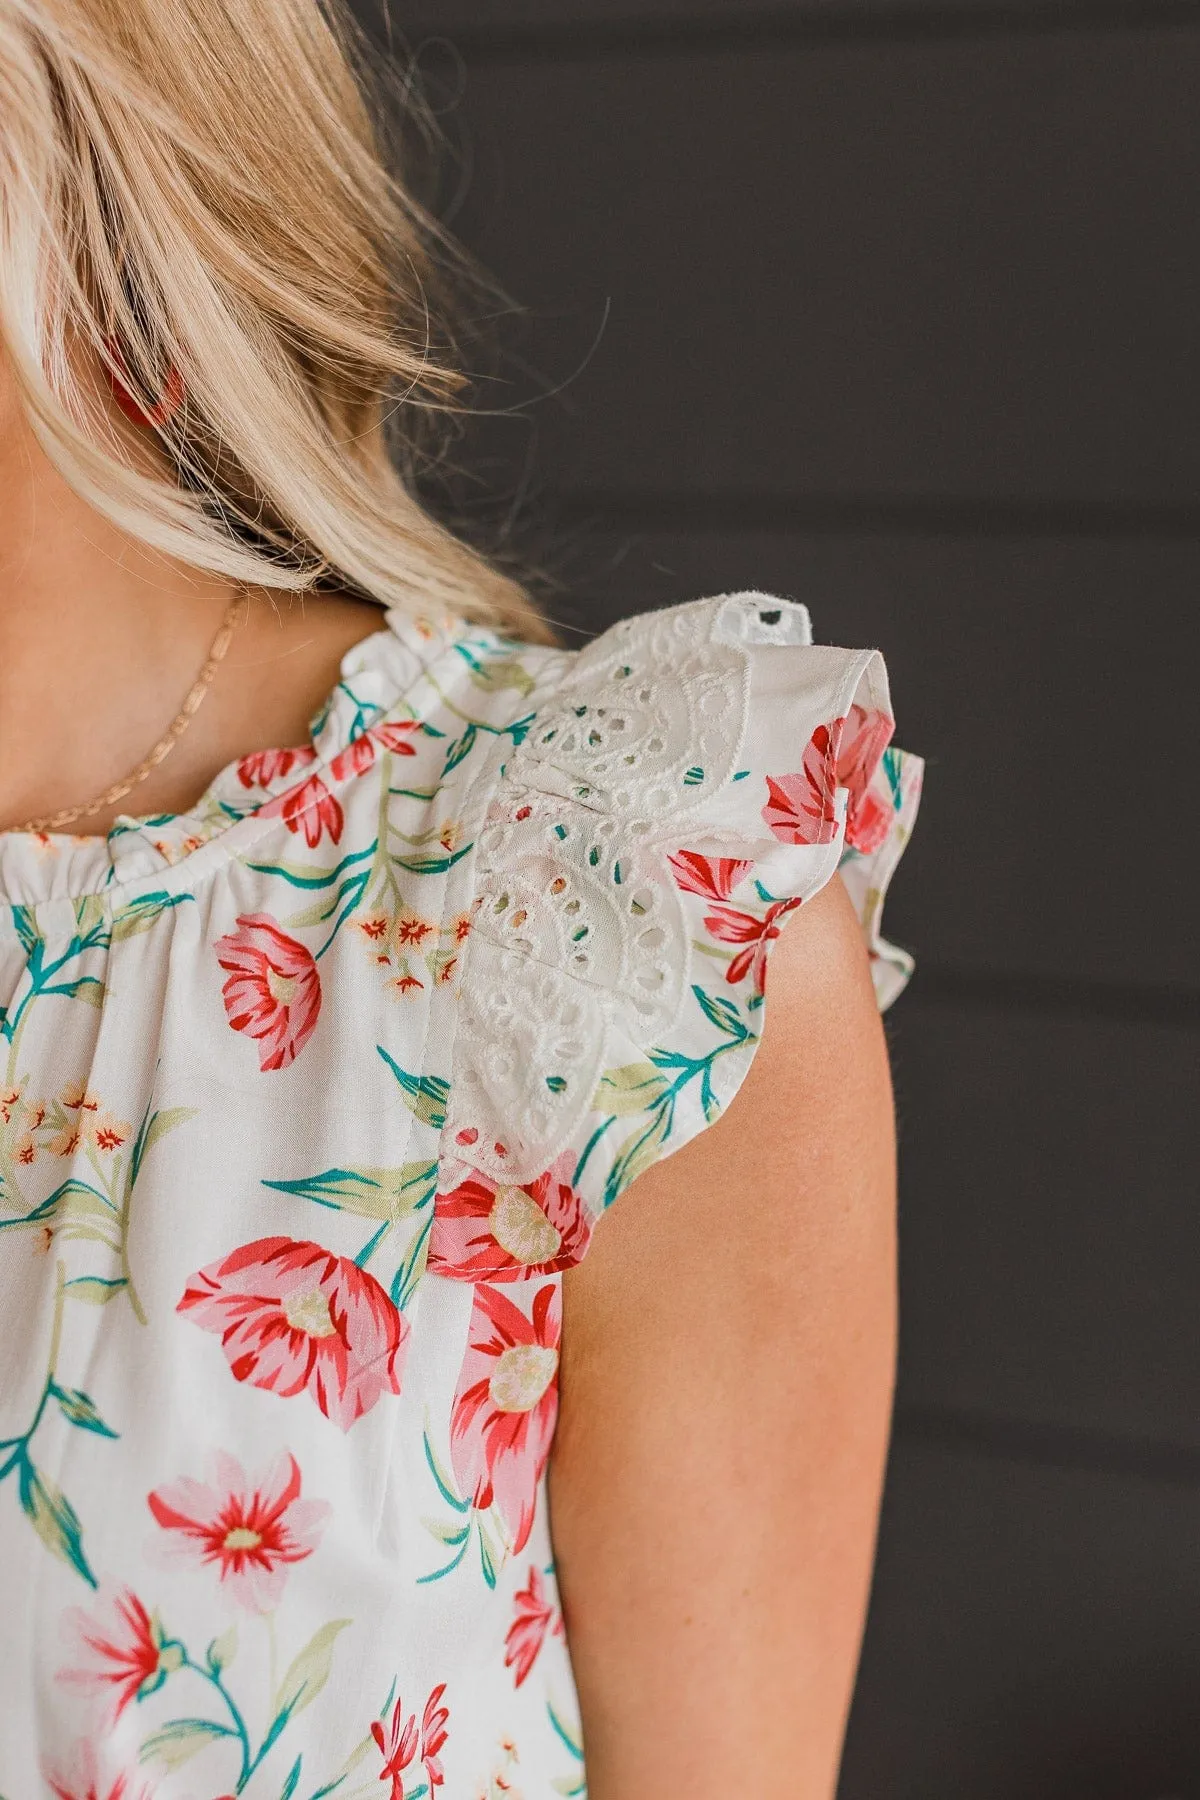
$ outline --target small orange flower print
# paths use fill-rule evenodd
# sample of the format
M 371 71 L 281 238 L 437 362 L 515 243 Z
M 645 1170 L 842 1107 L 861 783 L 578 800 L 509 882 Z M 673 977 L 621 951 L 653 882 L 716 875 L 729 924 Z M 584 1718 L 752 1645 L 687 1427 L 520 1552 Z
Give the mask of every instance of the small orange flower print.
M 69 1111 L 86 1111 L 94 1113 L 99 1111 L 100 1103 L 97 1097 L 86 1089 L 86 1084 L 79 1082 L 70 1084 L 64 1089 L 61 1097 L 63 1106 Z
M 371 944 L 386 938 L 389 927 L 389 918 L 385 912 L 377 911 L 365 915 L 354 922 L 354 926 Z
M 92 1125 L 89 1133 L 98 1150 L 110 1152 L 120 1148 L 131 1136 L 131 1128 L 128 1122 L 114 1118 L 111 1114 L 106 1113 L 99 1116 Z
M 406 908 L 396 918 L 396 935 L 398 943 L 405 946 L 420 946 L 435 930 L 434 924 Z

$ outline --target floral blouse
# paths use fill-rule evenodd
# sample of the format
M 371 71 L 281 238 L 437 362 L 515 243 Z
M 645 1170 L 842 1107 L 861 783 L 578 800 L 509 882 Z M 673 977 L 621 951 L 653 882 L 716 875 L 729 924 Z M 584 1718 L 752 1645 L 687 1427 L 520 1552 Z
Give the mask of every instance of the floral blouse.
M 893 749 L 888 687 L 879 653 L 813 646 L 803 606 L 753 593 L 707 599 L 621 622 L 579 653 L 526 645 L 454 618 L 431 622 L 399 615 L 352 650 L 307 746 L 251 754 L 223 772 L 191 814 L 121 820 L 105 839 L 0 835 L 0 1592 L 0 1793 L 8 1800 L 478 1800 L 584 1794 L 583 1746 L 547 1521 L 544 1478 L 555 1424 L 561 1271 L 582 1259 L 599 1215 L 645 1168 L 711 1123 L 742 1082 L 762 1030 L 765 965 L 784 918 L 840 869 L 861 917 L 882 1006 L 904 986 L 911 963 L 877 932 L 883 893 L 917 812 L 922 762 Z

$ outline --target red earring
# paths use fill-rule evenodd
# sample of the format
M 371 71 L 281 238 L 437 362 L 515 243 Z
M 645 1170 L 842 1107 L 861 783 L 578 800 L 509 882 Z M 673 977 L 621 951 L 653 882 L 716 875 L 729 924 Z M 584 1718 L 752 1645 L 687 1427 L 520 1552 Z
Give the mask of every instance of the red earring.
M 117 339 L 108 336 L 104 341 L 105 349 L 120 374 L 105 366 L 110 388 L 120 409 L 131 422 L 142 428 L 162 427 L 172 419 L 182 405 L 186 391 L 181 373 L 174 364 L 169 365 L 158 399 L 147 408 L 135 396 L 127 382 L 129 375 L 128 365 Z

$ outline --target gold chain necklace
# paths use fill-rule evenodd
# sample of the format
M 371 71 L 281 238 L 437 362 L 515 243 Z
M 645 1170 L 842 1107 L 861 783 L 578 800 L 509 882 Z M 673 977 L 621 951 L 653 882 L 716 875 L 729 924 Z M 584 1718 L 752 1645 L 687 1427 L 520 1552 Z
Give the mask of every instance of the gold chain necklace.
M 88 803 L 29 820 L 11 829 L 17 833 L 56 833 L 62 828 L 116 803 L 146 779 L 168 756 L 187 729 L 199 708 L 227 651 L 235 629 L 237 612 L 244 595 L 240 586 L 231 598 L 205 661 L 174 719 L 150 751 L 126 777 L 110 786 Z

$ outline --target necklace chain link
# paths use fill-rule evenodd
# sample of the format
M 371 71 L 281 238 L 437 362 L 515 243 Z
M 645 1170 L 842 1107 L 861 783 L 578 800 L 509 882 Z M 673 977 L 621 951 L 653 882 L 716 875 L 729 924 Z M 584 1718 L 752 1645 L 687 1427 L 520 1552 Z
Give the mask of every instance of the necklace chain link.
M 144 781 L 169 755 L 187 729 L 203 701 L 232 640 L 243 592 L 240 586 L 231 598 L 203 665 L 173 720 L 149 752 L 130 773 L 87 803 L 28 820 L 12 829 L 18 833 L 46 833 L 55 832 L 116 803 Z

